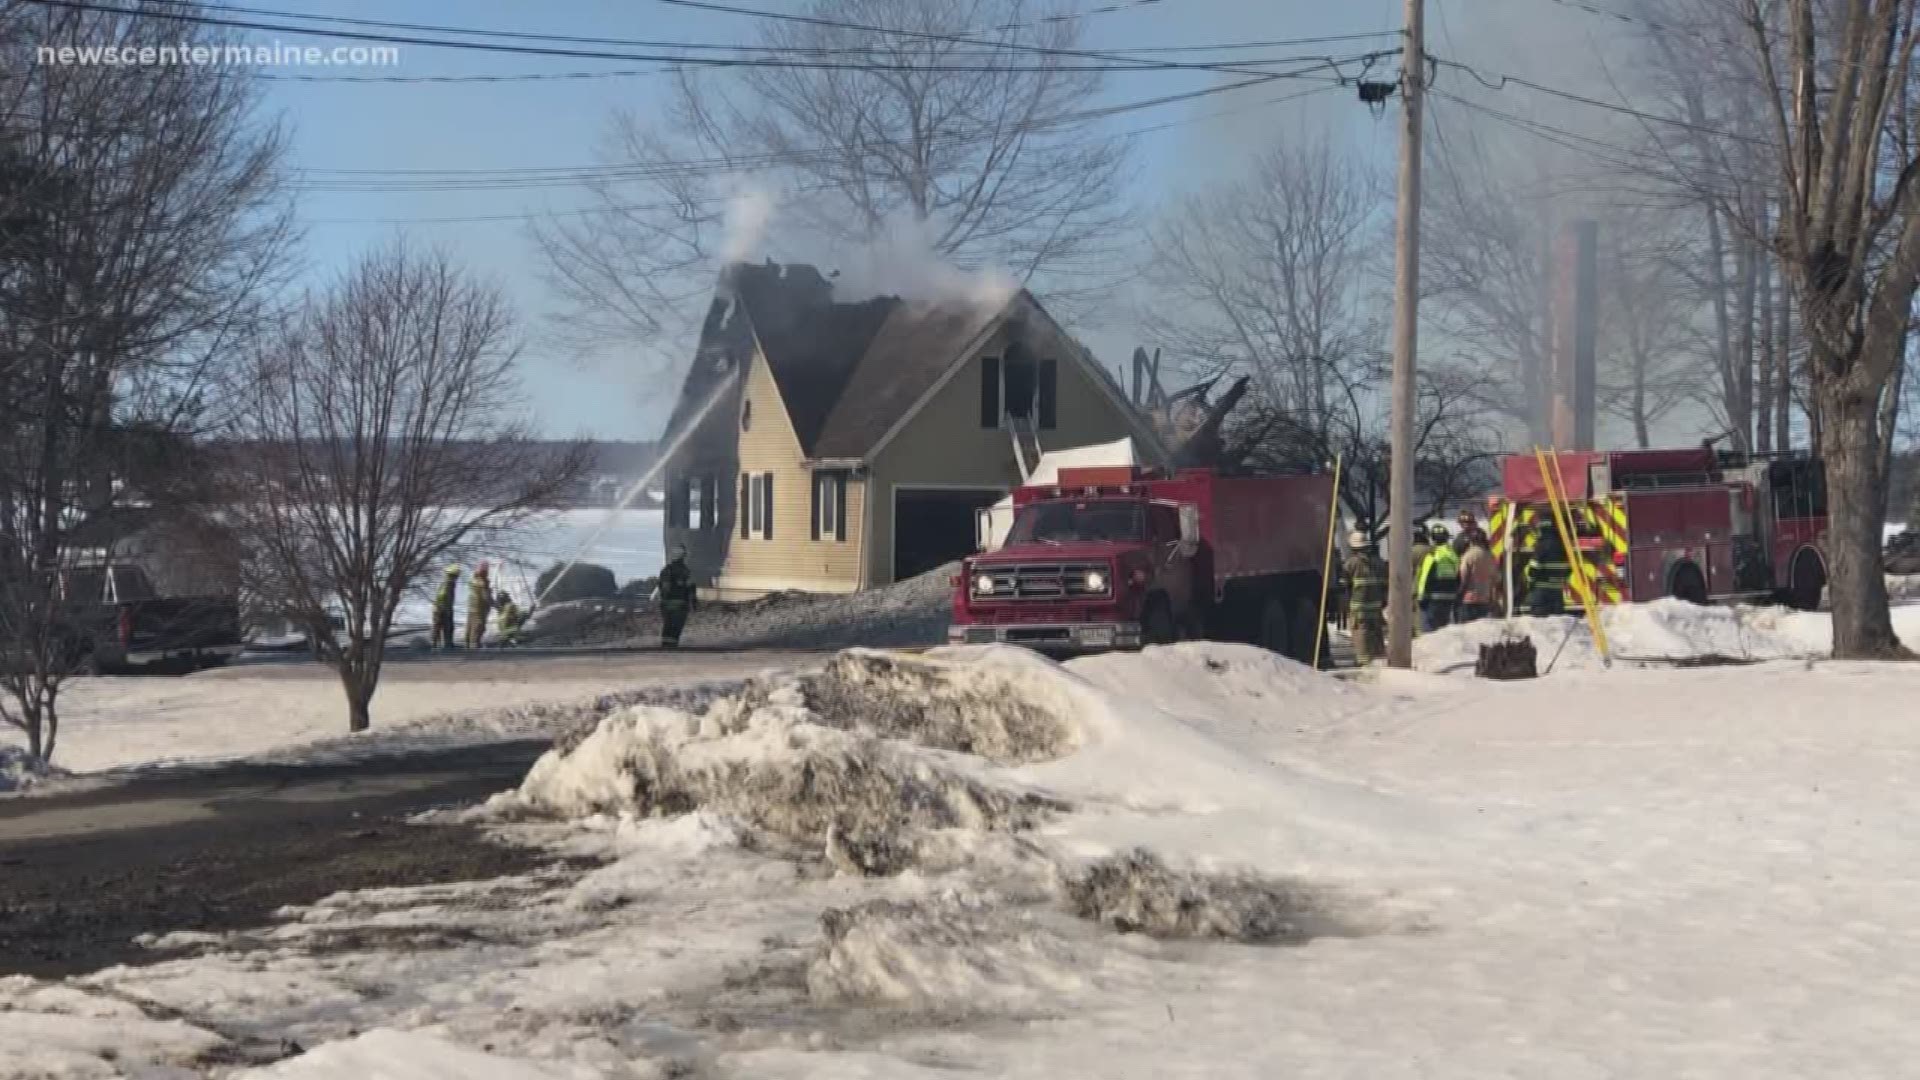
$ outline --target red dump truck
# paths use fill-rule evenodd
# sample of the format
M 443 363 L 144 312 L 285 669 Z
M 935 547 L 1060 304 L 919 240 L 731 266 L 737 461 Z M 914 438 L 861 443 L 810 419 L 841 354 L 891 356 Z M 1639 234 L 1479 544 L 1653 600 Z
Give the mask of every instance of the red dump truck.
M 1086 652 L 1197 638 L 1252 643 L 1303 661 L 1312 655 L 1333 483 L 1327 475 L 1227 476 L 1205 468 L 1168 472 L 1132 466 L 1061 469 L 1057 483 L 1015 490 L 1013 523 L 1001 548 L 965 559 L 955 585 L 951 644 L 1012 643 L 1045 651 Z

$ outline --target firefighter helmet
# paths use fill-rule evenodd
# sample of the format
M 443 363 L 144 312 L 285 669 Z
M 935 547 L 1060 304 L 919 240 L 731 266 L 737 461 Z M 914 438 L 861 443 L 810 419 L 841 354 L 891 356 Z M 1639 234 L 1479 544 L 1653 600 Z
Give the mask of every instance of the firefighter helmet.
M 1441 544 L 1447 542 L 1450 537 L 1449 531 L 1444 524 L 1435 523 L 1430 526 L 1429 537 L 1434 544 Z

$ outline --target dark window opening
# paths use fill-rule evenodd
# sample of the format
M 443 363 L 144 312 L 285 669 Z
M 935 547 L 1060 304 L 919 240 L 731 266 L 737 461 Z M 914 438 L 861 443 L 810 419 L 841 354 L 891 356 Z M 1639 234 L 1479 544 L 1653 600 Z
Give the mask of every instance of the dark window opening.
M 665 511 L 666 523 L 669 528 L 685 529 L 690 528 L 691 479 L 679 478 L 670 482 L 667 490 Z
M 710 530 L 718 527 L 718 488 L 717 477 L 705 476 L 699 479 L 699 529 Z
M 1003 363 L 1004 411 L 1007 417 L 1018 420 L 1029 420 L 1034 418 L 1038 384 L 1037 367 L 1033 359 L 1024 348 L 1016 345 L 1009 348 Z
M 743 432 L 751 430 L 752 414 L 752 402 L 750 399 L 743 402 L 742 408 L 740 425 Z

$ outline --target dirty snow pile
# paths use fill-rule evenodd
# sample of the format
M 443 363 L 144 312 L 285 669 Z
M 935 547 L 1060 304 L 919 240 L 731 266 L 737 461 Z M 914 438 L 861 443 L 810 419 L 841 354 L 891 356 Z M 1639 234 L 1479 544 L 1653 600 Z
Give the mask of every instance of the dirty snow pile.
M 0 745 L 0 793 L 22 791 L 53 778 L 65 775 L 63 771 L 50 766 L 37 758 L 30 756 L 24 748 Z
M 1820 658 L 1831 652 L 1831 622 L 1826 613 L 1798 612 L 1775 606 L 1697 606 L 1672 599 L 1603 607 L 1602 622 L 1614 660 L 1628 664 L 1704 660 L 1760 661 Z M 1532 638 L 1542 671 L 1557 653 L 1554 672 L 1597 669 L 1604 666 L 1588 625 L 1583 616 L 1568 615 L 1545 618 L 1486 619 L 1421 635 L 1414 642 L 1414 667 L 1427 672 L 1472 673 L 1480 645 L 1523 636 Z M 1920 607 L 1901 607 L 1894 610 L 1895 629 L 1909 644 L 1920 644 Z

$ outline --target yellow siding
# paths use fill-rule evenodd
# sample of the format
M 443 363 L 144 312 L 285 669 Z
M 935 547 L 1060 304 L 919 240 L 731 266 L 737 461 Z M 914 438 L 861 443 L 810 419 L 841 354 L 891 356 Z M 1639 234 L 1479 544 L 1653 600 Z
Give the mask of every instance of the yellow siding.
M 772 539 L 742 537 L 736 520 L 723 575 L 715 587 L 722 595 L 747 595 L 788 588 L 812 591 L 850 591 L 860 587 L 859 528 L 864 519 L 865 484 L 858 478 L 848 480 L 846 541 L 811 540 L 812 479 L 776 384 L 764 359 L 757 354 L 748 373 L 744 400 L 751 408 L 751 424 L 739 434 L 739 472 L 773 474 L 774 505 Z M 737 474 L 728 480 L 737 499 L 741 480 Z
M 990 488 L 1006 491 L 1018 485 L 1020 476 L 1009 432 L 980 426 L 981 358 L 1000 355 L 1005 343 L 997 340 L 980 350 L 881 452 L 872 465 L 870 484 L 875 502 L 868 539 L 869 585 L 885 584 L 892 580 L 894 487 Z M 1037 433 L 1042 450 L 1058 450 L 1117 440 L 1131 434 L 1126 416 L 1095 386 L 1089 373 L 1068 357 L 1064 343 L 1051 343 L 1035 348 L 1037 356 L 1058 358 L 1055 428 Z

